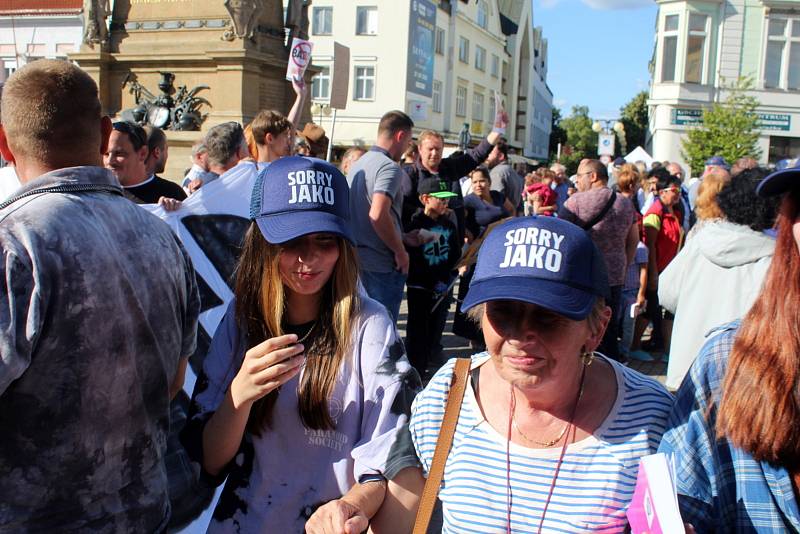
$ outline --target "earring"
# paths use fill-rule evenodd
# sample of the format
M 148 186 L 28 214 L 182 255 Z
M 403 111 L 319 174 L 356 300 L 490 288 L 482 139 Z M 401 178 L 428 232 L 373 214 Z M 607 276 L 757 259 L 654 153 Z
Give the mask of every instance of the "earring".
M 595 358 L 595 351 L 588 351 L 583 349 L 580 355 L 581 360 L 582 359 L 584 366 L 590 366 Z

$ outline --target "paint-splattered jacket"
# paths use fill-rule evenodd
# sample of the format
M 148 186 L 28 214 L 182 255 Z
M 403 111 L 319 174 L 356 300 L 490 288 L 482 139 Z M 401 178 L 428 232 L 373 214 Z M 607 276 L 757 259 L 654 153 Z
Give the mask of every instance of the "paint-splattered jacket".
M 352 351 L 343 364 L 329 404 L 330 414 L 336 425 L 334 430 L 309 430 L 300 419 L 297 392 L 300 375 L 283 385 L 274 409 L 272 428 L 266 429 L 258 437 L 246 431 L 239 451 L 219 480 L 227 479 L 208 532 L 264 532 L 303 533 L 305 523 L 317 507 L 344 494 L 358 480 L 365 476 L 398 471 L 402 466 L 419 464 L 406 444 L 397 443 L 398 432 L 408 421 L 411 403 L 419 387 L 418 376 L 408 363 L 403 345 L 384 307 L 362 295 L 360 312 L 353 329 Z M 236 323 L 233 300 L 215 335 L 194 392 L 190 419 L 182 437 L 189 453 L 199 463 L 202 458 L 202 432 L 207 422 L 222 402 L 233 379 L 240 369 L 246 343 Z M 406 447 L 406 454 L 398 454 L 396 449 Z
M 168 391 L 180 358 L 194 352 L 199 299 L 190 260 L 167 225 L 120 195 L 118 181 L 102 168 L 80 167 L 51 172 L 23 186 L 18 193 L 56 185 L 63 190 L 102 186 L 108 191 L 53 192 L 22 197 L 0 212 L 0 246 L 3 252 L 0 277 L 4 286 L 0 299 L 0 532 L 46 531 L 153 532 L 164 528 L 169 515 L 166 474 L 163 461 L 169 422 Z

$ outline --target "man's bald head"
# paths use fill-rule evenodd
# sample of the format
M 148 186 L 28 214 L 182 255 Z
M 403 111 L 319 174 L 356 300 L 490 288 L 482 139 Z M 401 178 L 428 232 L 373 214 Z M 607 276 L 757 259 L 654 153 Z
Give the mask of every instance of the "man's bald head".
M 52 169 L 82 165 L 98 165 L 104 144 L 100 101 L 96 84 L 88 74 L 70 62 L 59 60 L 47 60 L 43 59 L 29 64 L 16 71 L 5 84 L 0 105 L 3 132 L 15 161 L 35 162 L 40 166 Z

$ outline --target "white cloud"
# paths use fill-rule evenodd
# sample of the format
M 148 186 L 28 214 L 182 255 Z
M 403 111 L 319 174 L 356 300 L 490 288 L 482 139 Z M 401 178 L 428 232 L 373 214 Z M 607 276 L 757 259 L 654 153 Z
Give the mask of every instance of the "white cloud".
M 561 99 L 557 98 L 553 100 L 553 106 L 557 108 L 559 108 L 563 110 L 567 104 L 568 103 L 566 99 Z
M 652 0 L 580 0 L 586 5 L 593 9 L 600 10 L 610 10 L 635 9 L 647 7 L 653 4 Z

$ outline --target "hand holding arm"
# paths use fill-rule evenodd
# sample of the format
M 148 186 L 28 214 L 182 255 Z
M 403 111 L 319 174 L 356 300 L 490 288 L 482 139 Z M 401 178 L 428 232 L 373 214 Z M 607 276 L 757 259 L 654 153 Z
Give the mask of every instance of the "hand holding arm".
M 384 480 L 355 484 L 342 498 L 331 501 L 319 508 L 312 516 L 306 524 L 306 534 L 361 534 L 369 525 L 369 520 L 377 511 L 383 502 L 386 491 L 386 484 Z

